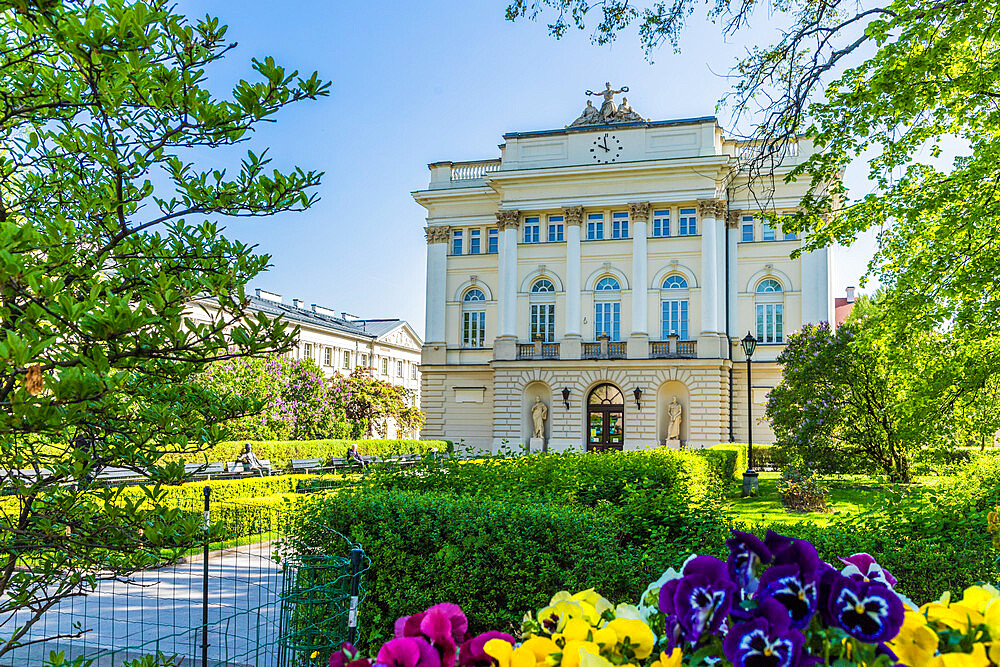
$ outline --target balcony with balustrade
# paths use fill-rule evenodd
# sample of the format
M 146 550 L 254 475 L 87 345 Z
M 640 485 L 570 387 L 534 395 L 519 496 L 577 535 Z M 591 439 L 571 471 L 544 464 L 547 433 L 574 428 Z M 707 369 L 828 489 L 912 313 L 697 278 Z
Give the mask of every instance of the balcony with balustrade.
M 517 349 L 517 360 L 551 360 L 560 358 L 560 343 L 547 343 L 540 340 L 526 344 L 519 343 Z
M 501 159 L 491 159 L 459 162 L 443 162 L 430 165 L 431 175 L 430 189 L 469 187 L 477 185 L 477 181 L 482 181 L 487 174 L 499 170 L 501 166 Z
M 671 336 L 665 341 L 650 341 L 649 358 L 654 359 L 697 358 L 697 341 L 691 340 L 680 340 L 675 336 Z

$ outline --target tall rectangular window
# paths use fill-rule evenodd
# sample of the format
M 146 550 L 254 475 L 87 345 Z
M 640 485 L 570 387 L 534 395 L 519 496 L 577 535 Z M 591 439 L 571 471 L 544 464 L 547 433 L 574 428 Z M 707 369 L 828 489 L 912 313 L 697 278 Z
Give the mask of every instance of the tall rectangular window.
M 555 318 L 555 308 L 554 304 L 532 304 L 530 308 L 531 322 L 530 320 L 531 340 L 534 341 L 539 337 L 545 342 L 554 342 Z
M 463 250 L 463 235 L 461 230 L 455 230 L 452 234 L 452 255 L 461 255 Z
M 696 209 L 692 208 L 686 208 L 679 211 L 679 235 L 683 236 L 688 235 L 697 235 Z
M 324 347 L 324 366 L 332 366 L 332 348 L 328 347 Z
M 783 235 L 784 240 L 797 240 L 797 236 L 795 232 L 788 232 Z M 791 214 L 784 214 L 779 217 L 782 218 L 786 218 L 791 217 Z
M 680 340 L 688 340 L 688 300 L 667 300 L 662 302 L 662 312 L 661 316 L 662 328 L 662 339 L 666 340 L 671 334 L 676 333 Z
M 382 360 L 381 369 L 382 375 L 387 376 L 389 375 L 388 363 L 389 359 L 383 357 Z
M 368 358 L 368 354 L 362 354 L 361 357 L 361 366 L 364 367 L 368 367 L 369 365 Z
M 754 216 L 742 216 L 741 221 L 741 242 L 754 242 Z
M 523 243 L 538 243 L 540 240 L 540 218 L 536 216 L 534 217 L 527 217 L 524 219 L 523 234 Z
M 612 215 L 612 239 L 624 239 L 629 237 L 629 227 L 628 212 L 614 212 Z
M 498 248 L 499 230 L 495 229 L 489 229 L 487 237 L 487 254 L 494 254 L 498 253 Z
M 478 229 L 474 229 L 470 231 L 470 241 L 469 254 L 480 254 L 481 250 L 481 231 Z
M 402 378 L 403 376 L 403 362 L 398 360 L 397 361 L 396 376 Z
M 412 380 L 416 380 L 417 378 L 417 365 L 416 363 L 412 363 L 410 367 L 410 375 Z
M 614 302 L 599 302 L 595 303 L 595 336 L 608 335 L 611 341 L 620 341 L 620 302 Z
M 783 308 L 782 304 L 758 304 L 756 307 L 756 320 L 757 338 L 759 342 L 766 343 L 783 343 Z
M 303 348 L 303 358 L 313 359 L 313 345 L 310 343 L 304 343 Z
M 467 311 L 463 313 L 463 347 L 480 348 L 484 346 L 485 336 L 485 311 Z
M 663 237 L 670 236 L 670 210 L 655 210 L 653 213 L 653 237 Z
M 769 221 L 762 221 L 761 225 L 762 233 L 762 241 L 775 241 L 775 230 L 771 225 Z
M 347 369 L 350 368 L 350 351 L 344 351 L 343 356 L 343 368 Z
M 587 232 L 587 240 L 604 240 L 604 217 L 603 213 L 594 213 L 588 215 Z
M 559 215 L 548 216 L 548 242 L 560 242 L 564 241 L 564 216 Z

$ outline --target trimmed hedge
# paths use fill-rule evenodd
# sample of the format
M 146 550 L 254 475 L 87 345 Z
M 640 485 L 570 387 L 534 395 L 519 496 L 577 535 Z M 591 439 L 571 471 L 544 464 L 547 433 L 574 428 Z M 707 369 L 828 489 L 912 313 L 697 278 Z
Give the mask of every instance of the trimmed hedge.
M 577 453 L 543 454 L 534 456 L 490 457 L 469 461 L 454 459 L 427 460 L 413 467 L 380 469 L 366 476 L 361 483 L 370 488 L 428 492 L 433 491 L 461 494 L 465 496 L 500 496 L 529 497 L 591 507 L 607 504 L 622 506 L 636 489 L 653 488 L 673 492 L 676 502 L 691 507 L 718 497 L 731 478 L 732 453 L 680 452 L 664 449 L 646 451 L 581 454 Z
M 738 443 L 723 443 L 704 450 L 700 450 L 699 453 L 713 461 L 712 465 L 718 467 L 721 478 L 725 480 L 733 479 L 741 481 L 743 472 L 747 470 L 747 445 Z
M 807 466 L 822 474 L 880 474 L 869 461 L 867 454 L 861 448 L 831 448 L 820 450 L 810 448 L 802 450 L 802 456 Z M 980 453 L 978 449 L 965 447 L 959 448 L 925 447 L 911 453 L 910 466 L 913 475 L 952 474 L 978 457 Z M 795 453 L 795 448 L 770 445 L 754 445 L 755 468 L 759 470 L 780 471 L 789 464 Z
M 525 500 L 460 497 L 451 494 L 368 490 L 348 491 L 302 502 L 298 515 L 340 531 L 362 546 L 373 561 L 362 582 L 366 595 L 359 609 L 361 646 L 377 646 L 392 635 L 394 619 L 445 601 L 458 603 L 469 618 L 469 632 L 476 633 L 491 629 L 517 634 L 523 613 L 543 607 L 555 591 L 595 588 L 611 600 L 634 600 L 647 584 L 634 578 L 635 552 L 621 546 L 622 527 L 617 518 L 579 507 Z M 310 524 L 304 522 L 297 533 L 304 545 L 328 549 L 328 538 Z
M 245 440 L 225 441 L 195 454 L 173 454 L 165 457 L 168 461 L 181 459 L 213 462 L 232 461 L 242 452 L 245 444 L 249 442 L 258 458 L 264 460 L 270 460 L 273 468 L 277 469 L 287 467 L 292 459 L 320 458 L 327 461 L 335 457 L 344 457 L 354 442 L 358 444 L 360 454 L 364 456 L 388 456 L 451 451 L 452 442 L 440 440 L 322 439 L 316 440 L 271 441 Z

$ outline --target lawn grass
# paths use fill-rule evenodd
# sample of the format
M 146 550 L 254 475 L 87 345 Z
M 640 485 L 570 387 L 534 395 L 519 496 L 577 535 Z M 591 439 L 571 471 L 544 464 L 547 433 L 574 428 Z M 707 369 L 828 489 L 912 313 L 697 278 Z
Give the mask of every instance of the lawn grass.
M 830 475 L 820 476 L 821 484 L 828 489 L 827 502 L 830 512 L 787 512 L 782 505 L 778 487 L 780 472 L 761 472 L 759 476 L 759 496 L 744 498 L 740 497 L 738 487 L 727 499 L 724 513 L 735 521 L 765 524 L 778 522 L 785 523 L 806 522 L 826 526 L 835 516 L 859 512 L 877 503 L 891 489 L 901 488 L 901 485 L 886 484 L 874 477 L 858 475 Z M 940 478 L 920 477 L 909 488 L 930 486 L 936 483 Z

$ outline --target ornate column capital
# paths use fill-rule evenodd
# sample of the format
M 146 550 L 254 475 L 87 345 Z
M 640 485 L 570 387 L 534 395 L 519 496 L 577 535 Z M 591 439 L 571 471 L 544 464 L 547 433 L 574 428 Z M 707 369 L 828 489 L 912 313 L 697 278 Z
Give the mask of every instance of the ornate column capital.
M 442 226 L 431 226 L 425 227 L 425 235 L 428 244 L 441 243 L 445 243 L 449 241 L 451 233 L 451 227 L 447 225 Z
M 634 221 L 641 221 L 649 223 L 650 206 L 649 202 L 636 202 L 628 204 L 630 219 Z
M 563 207 L 564 217 L 564 221 L 566 225 L 580 226 L 582 223 L 584 210 L 582 206 Z
M 738 209 L 728 211 L 726 220 L 728 228 L 733 229 L 737 228 L 742 214 L 742 211 Z
M 699 216 L 705 218 L 709 218 L 719 220 L 725 220 L 728 208 L 727 202 L 719 199 L 698 200 Z
M 507 210 L 501 209 L 495 212 L 498 224 L 498 228 L 501 230 L 508 228 L 518 228 L 520 221 L 520 211 L 515 209 L 513 210 Z

